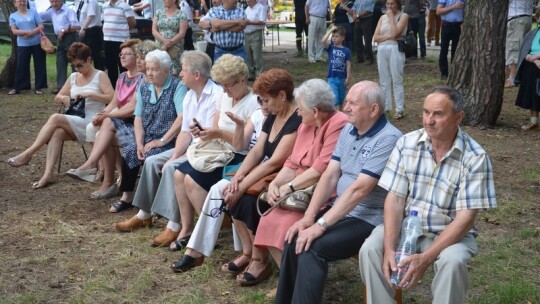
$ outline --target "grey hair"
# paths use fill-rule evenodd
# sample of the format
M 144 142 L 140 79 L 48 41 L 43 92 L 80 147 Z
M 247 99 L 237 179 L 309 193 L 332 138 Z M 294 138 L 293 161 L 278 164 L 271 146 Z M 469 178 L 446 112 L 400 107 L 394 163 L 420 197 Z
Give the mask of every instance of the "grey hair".
M 212 62 L 210 58 L 206 53 L 200 51 L 194 50 L 189 51 L 183 51 L 181 58 L 181 63 L 187 65 L 190 69 L 192 73 L 198 72 L 203 78 L 208 79 L 210 78 L 210 71 L 212 67 Z
M 452 107 L 455 113 L 460 112 L 464 110 L 464 98 L 462 94 L 454 88 L 447 86 L 436 86 L 429 91 L 428 95 L 435 93 L 443 94 L 444 95 L 448 97 L 452 102 Z
M 381 113 L 385 112 L 385 94 L 381 87 L 376 83 L 372 81 L 362 81 L 355 84 L 362 86 L 361 94 L 365 102 L 370 106 L 376 104 L 378 105 Z
M 145 55 L 154 50 L 158 49 L 158 46 L 154 41 L 150 40 L 144 40 L 136 45 L 134 50 L 136 51 L 134 52 L 140 53 Z
M 334 102 L 335 96 L 329 84 L 325 81 L 321 79 L 311 79 L 302 83 L 298 88 L 294 90 L 294 96 L 296 100 L 301 96 L 303 102 L 305 107 L 309 109 L 316 108 L 322 112 L 330 113 L 335 111 L 334 106 Z
M 145 60 L 148 64 L 149 61 L 156 62 L 164 69 L 168 71 L 169 71 L 172 65 L 172 61 L 169 55 L 166 51 L 156 49 L 146 54 Z

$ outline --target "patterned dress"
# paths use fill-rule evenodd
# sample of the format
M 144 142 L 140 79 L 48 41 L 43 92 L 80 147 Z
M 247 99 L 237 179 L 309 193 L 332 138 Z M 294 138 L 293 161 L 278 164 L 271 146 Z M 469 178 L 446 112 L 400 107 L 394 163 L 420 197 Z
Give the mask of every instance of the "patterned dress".
M 165 37 L 166 39 L 170 39 L 179 33 L 179 27 L 182 22 L 186 20 L 185 14 L 179 9 L 173 16 L 167 17 L 165 9 L 162 10 L 158 10 L 155 17 L 157 22 L 157 26 L 159 33 Z M 167 51 L 173 63 L 171 69 L 171 73 L 178 75 L 181 69 L 180 57 L 184 49 L 184 40 L 182 39 L 181 41 L 170 47 Z M 160 48 L 162 47 L 163 43 L 157 39 L 156 41 Z

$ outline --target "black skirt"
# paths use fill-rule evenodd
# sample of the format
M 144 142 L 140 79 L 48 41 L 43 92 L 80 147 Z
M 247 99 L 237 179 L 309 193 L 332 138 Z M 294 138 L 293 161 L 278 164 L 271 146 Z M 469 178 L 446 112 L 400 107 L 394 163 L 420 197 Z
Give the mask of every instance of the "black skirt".
M 240 221 L 244 222 L 249 230 L 255 235 L 261 217 L 257 210 L 257 196 L 249 195 L 245 193 L 233 207 L 230 211 L 232 218 Z M 265 202 L 261 202 L 260 205 L 261 212 L 263 213 L 269 209 L 270 205 Z
M 540 79 L 540 71 L 535 64 L 527 61 L 524 61 L 520 70 L 520 80 L 519 89 L 517 97 L 515 104 L 521 108 L 528 110 L 535 111 L 540 111 L 540 96 L 537 95 L 536 91 L 536 87 L 537 79 Z

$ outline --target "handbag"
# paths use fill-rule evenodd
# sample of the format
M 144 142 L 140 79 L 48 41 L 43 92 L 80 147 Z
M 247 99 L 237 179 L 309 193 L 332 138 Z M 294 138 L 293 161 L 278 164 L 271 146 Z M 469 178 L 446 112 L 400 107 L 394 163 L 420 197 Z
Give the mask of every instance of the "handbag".
M 41 33 L 40 45 L 43 51 L 44 51 L 48 54 L 51 54 L 55 52 L 56 50 L 56 49 L 50 40 L 46 36 L 42 30 Z
M 252 185 L 247 189 L 246 194 L 248 194 L 254 196 L 259 196 L 263 191 L 267 190 L 268 187 L 270 183 L 274 180 L 278 173 L 276 172 L 263 177 L 258 181 Z
M 213 139 L 206 141 L 202 141 L 194 145 L 188 147 L 186 154 L 188 161 L 194 169 L 200 172 L 211 172 L 218 168 L 223 167 L 233 160 L 235 155 L 226 142 L 221 139 Z
M 77 116 L 83 118 L 85 118 L 85 100 L 87 100 L 83 97 L 80 97 L 76 99 L 72 99 L 71 98 L 69 108 L 65 109 L 64 114 L 67 115 Z
M 415 35 L 411 27 L 409 23 L 407 27 L 406 34 L 402 35 L 401 39 L 397 41 L 398 43 L 398 49 L 399 51 L 404 53 L 409 54 L 413 52 L 416 52 L 417 48 L 417 40 Z M 398 22 L 401 16 L 398 18 Z
M 264 216 L 270 213 L 274 209 L 278 207 L 286 210 L 300 212 L 305 212 L 308 207 L 317 184 L 315 184 L 300 190 L 297 190 L 280 199 L 275 205 L 269 208 L 266 212 L 262 213 L 260 209 L 260 202 L 268 202 L 267 196 L 268 190 L 263 191 L 258 197 L 256 202 L 257 208 L 259 215 Z

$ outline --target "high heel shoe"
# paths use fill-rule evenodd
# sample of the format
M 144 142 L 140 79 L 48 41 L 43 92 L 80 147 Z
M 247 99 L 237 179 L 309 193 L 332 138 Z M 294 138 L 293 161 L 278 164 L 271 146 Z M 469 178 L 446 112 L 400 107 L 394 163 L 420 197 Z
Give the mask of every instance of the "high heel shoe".
M 203 264 L 204 260 L 204 256 L 199 256 L 201 257 L 194 258 L 188 255 L 183 255 L 181 258 L 170 266 L 171 270 L 176 273 L 180 273 L 185 272 L 195 267 L 200 266 Z

